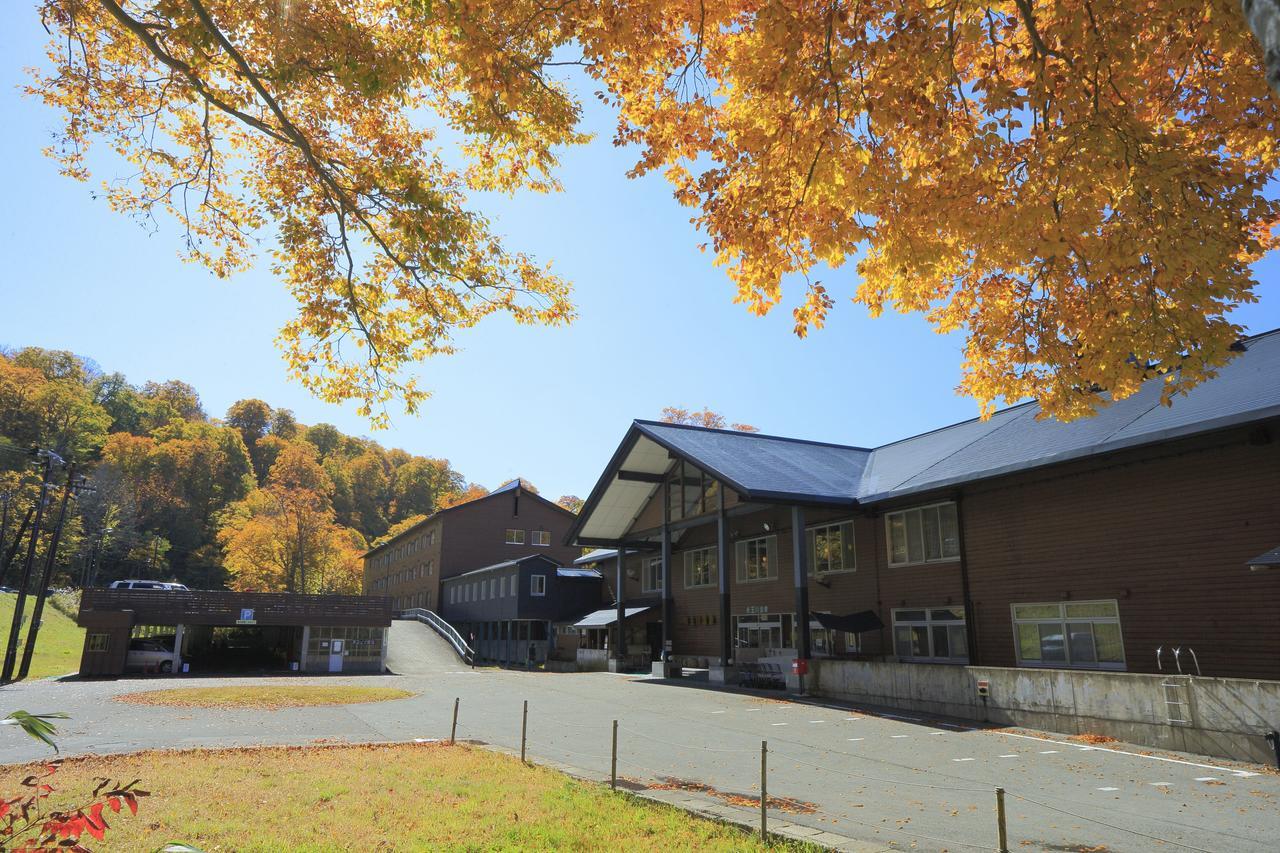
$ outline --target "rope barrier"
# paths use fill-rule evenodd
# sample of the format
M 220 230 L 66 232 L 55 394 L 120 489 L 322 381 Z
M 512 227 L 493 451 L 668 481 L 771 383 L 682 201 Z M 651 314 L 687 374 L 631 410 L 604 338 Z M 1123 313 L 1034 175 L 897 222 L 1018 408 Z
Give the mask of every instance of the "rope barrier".
M 771 756 L 791 760 L 808 767 L 849 777 L 862 779 L 894 785 L 900 785 L 940 790 L 987 794 L 991 793 L 991 788 L 944 786 L 900 780 L 890 780 L 856 773 L 822 765 L 813 764 L 797 758 L 788 754 L 772 751 Z
M 1093 818 L 1077 814 L 1012 792 L 1008 792 L 1010 796 L 1028 803 L 1087 822 L 1105 826 L 1112 829 L 1129 833 L 1151 840 L 1169 844 L 1202 853 L 1216 853 L 1212 851 L 1182 842 L 1151 835 L 1132 828 L 1120 826 Z M 1233 835 L 1231 837 L 1243 840 L 1252 840 Z

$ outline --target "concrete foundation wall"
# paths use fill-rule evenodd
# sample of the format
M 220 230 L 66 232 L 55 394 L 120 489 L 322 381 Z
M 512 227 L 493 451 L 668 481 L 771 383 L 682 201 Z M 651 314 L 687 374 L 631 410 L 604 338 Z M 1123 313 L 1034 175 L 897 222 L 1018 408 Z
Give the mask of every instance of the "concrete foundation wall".
M 1111 672 L 890 663 L 814 659 L 807 685 L 811 693 L 831 698 L 1072 734 L 1098 734 L 1152 747 L 1269 764 L 1275 763 L 1275 754 L 1264 734 L 1280 728 L 1280 682 Z M 978 694 L 978 681 L 990 682 L 990 695 L 985 706 Z

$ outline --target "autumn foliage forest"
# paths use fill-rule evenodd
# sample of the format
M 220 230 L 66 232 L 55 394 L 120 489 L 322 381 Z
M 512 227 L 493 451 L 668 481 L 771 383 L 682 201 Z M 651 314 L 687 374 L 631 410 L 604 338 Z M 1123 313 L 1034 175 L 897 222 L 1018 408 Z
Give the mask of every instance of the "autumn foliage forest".
M 93 568 L 99 585 L 121 577 L 177 580 L 193 587 L 306 592 L 359 592 L 361 553 L 374 541 L 444 506 L 485 494 L 485 488 L 471 484 L 444 459 L 417 456 L 342 433 L 329 424 L 301 425 L 290 412 L 252 398 L 235 402 L 220 419 L 207 413 L 195 388 L 178 380 L 134 386 L 120 373 L 107 373 L 92 361 L 68 352 L 28 348 L 0 354 L 0 581 L 15 586 L 27 537 L 16 547 L 23 522 L 38 496 L 39 478 L 31 447 L 48 448 L 76 465 L 90 486 L 71 500 L 57 556 L 53 585 L 78 585 Z M 46 516 L 40 554 L 49 546 L 51 524 Z M 67 472 L 56 470 L 53 479 L 60 489 Z

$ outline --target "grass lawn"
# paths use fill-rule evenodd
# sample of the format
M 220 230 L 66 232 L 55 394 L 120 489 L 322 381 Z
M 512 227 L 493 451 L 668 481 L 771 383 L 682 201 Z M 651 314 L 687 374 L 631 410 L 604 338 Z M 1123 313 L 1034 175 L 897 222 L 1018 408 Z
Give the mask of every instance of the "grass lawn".
M 322 686 L 233 686 L 165 689 L 125 694 L 115 697 L 119 701 L 143 705 L 213 708 L 237 708 L 261 710 L 275 710 L 308 706 L 342 705 L 403 699 L 414 695 L 412 691 L 383 687 L 364 687 L 344 685 Z
M 465 849 L 724 850 L 802 849 L 795 845 L 766 846 L 747 833 L 658 804 L 648 803 L 477 747 L 439 744 L 143 752 L 130 755 L 68 759 L 54 778 L 55 804 L 71 804 L 77 795 L 92 789 L 95 777 L 134 780 L 152 795 L 141 800 L 138 816 L 108 815 L 111 826 L 103 850 L 152 850 L 169 840 L 181 840 L 205 850 Z M 37 765 L 0 767 L 0 795 L 17 790 L 17 781 Z
M 78 671 L 84 640 L 84 630 L 76 625 L 74 620 L 46 603 L 42 616 L 43 623 L 38 635 L 36 648 L 32 658 L 29 677 L 36 678 L 59 676 Z M 0 635 L 7 641 L 17 594 L 0 594 Z M 34 597 L 28 597 L 26 604 L 24 628 L 20 636 L 21 643 L 25 643 L 26 634 L 25 627 L 29 622 L 34 602 Z M 19 662 L 23 645 L 19 645 Z

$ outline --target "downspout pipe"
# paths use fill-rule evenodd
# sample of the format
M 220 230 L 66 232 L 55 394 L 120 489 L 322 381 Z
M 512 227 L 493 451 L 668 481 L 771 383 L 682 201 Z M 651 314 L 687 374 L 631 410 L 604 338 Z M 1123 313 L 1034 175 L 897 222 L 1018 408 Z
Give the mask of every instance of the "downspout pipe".
M 976 614 L 972 603 L 966 544 L 963 493 L 958 491 L 955 498 L 957 514 L 957 528 L 960 559 L 959 563 L 962 592 L 962 601 L 965 612 L 965 629 L 969 666 L 981 665 L 977 641 Z

